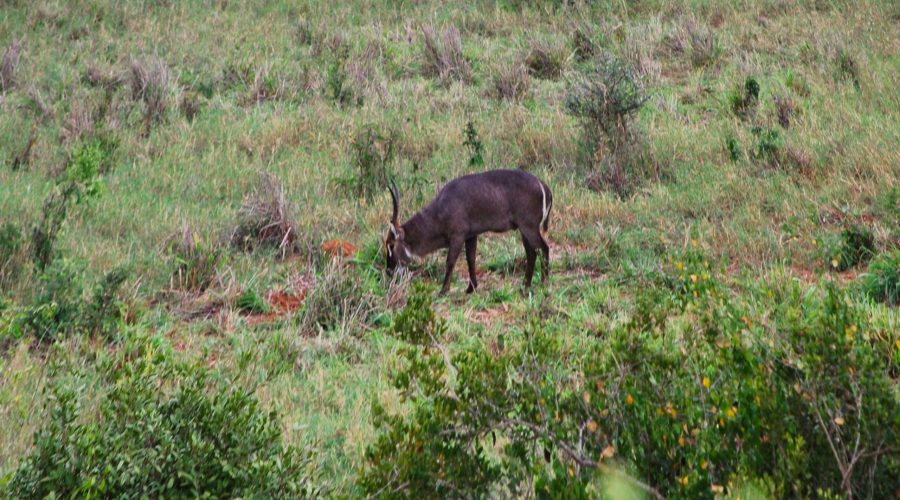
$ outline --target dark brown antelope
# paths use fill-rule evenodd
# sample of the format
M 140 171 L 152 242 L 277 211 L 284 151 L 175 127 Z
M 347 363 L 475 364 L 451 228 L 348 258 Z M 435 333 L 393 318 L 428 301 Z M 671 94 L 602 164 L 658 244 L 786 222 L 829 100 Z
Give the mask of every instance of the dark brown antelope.
M 541 281 L 545 281 L 549 273 L 549 248 L 540 230 L 547 232 L 553 197 L 548 186 L 531 174 L 518 170 L 496 170 L 483 173 L 462 176 L 448 183 L 431 203 L 404 223 L 399 223 L 399 195 L 392 181 L 391 188 L 393 211 L 389 232 L 385 241 L 388 273 L 392 275 L 396 268 L 406 266 L 413 257 L 420 258 L 439 249 L 448 248 L 446 271 L 441 293 L 448 292 L 455 262 L 464 246 L 469 273 L 469 283 L 465 293 L 471 293 L 477 288 L 476 267 L 477 236 L 486 232 L 500 233 L 516 229 L 520 231 L 526 254 L 525 287 L 531 286 L 538 249 L 542 252 Z

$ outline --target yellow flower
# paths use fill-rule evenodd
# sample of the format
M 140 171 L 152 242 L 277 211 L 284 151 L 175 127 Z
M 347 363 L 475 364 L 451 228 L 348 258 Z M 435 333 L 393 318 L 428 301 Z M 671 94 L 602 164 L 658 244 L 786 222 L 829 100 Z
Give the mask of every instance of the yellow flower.
M 679 436 L 678 441 L 678 443 L 680 447 L 684 447 L 686 443 L 686 441 L 684 437 L 683 436 Z
M 575 475 L 573 468 L 569 467 L 567 470 L 568 474 L 570 477 L 574 477 L 574 473 Z
M 736 416 L 737 410 L 733 405 L 732 407 L 728 409 L 726 413 L 729 418 L 733 418 Z
M 593 420 L 589 420 L 586 425 L 588 431 L 592 433 L 596 432 L 598 428 L 598 424 Z
M 837 268 L 839 264 L 837 259 L 832 259 L 831 262 L 832 267 Z
M 688 476 L 684 476 L 679 479 L 679 483 L 683 486 L 687 486 L 689 481 L 689 480 Z
M 706 460 L 702 460 L 700 466 L 702 470 L 706 470 L 708 466 L 708 464 Z
M 684 264 L 680 261 L 679 260 L 676 264 L 676 267 L 679 271 L 683 271 L 684 269 Z
M 696 283 L 698 278 L 696 274 L 691 274 L 690 276 L 690 280 L 694 283 Z
M 631 394 L 628 394 L 626 397 L 626 404 L 630 406 L 634 404 L 634 399 Z
M 702 382 L 703 387 L 707 389 L 710 388 L 711 384 L 711 382 L 709 378 L 707 377 L 703 377 Z

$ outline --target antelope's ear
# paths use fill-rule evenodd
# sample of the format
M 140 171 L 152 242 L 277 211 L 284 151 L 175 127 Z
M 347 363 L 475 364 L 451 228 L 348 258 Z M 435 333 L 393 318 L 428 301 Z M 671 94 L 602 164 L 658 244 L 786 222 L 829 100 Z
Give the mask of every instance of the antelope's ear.
M 390 224 L 390 230 L 395 239 L 403 241 L 405 234 L 404 230 L 400 227 L 393 224 Z

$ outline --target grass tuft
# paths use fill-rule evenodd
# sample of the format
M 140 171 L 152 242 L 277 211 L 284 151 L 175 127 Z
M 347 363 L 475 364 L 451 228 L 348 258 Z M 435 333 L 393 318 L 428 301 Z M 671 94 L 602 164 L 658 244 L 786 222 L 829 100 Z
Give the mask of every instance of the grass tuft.
M 299 237 L 298 226 L 292 215 L 283 186 L 275 176 L 270 174 L 262 174 L 258 185 L 253 192 L 245 198 L 238 215 L 239 220 L 230 237 L 231 244 L 246 251 L 262 247 L 274 248 L 278 250 L 282 258 L 295 254 L 299 249 Z
M 423 39 L 422 52 L 422 72 L 425 77 L 439 79 L 443 84 L 448 84 L 452 81 L 470 82 L 472 77 L 472 70 L 470 64 L 463 54 L 461 37 L 457 28 L 452 25 L 440 31 L 431 25 L 427 25 L 422 28 Z
M 6 50 L 0 63 L 0 91 L 6 91 L 12 89 L 17 83 L 17 76 L 23 43 L 21 39 L 15 39 Z

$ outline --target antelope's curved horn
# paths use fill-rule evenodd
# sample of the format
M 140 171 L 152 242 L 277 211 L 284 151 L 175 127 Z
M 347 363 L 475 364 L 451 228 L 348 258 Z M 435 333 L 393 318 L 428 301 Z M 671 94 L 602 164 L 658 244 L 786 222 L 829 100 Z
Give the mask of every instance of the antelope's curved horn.
M 391 220 L 392 227 L 398 225 L 399 207 L 399 196 L 396 185 L 393 179 L 391 179 L 389 188 L 392 198 L 392 205 L 393 211 L 392 215 Z

